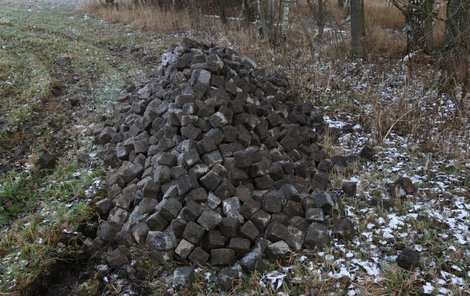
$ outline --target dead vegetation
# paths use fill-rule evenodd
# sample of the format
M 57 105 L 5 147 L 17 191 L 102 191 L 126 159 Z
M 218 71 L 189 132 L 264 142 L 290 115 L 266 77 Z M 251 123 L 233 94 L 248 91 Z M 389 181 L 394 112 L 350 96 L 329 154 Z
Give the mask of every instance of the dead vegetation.
M 445 89 L 441 89 L 441 81 L 445 79 L 439 69 L 442 57 L 438 49 L 442 46 L 445 27 L 445 4 L 440 8 L 438 18 L 434 24 L 431 46 L 436 52 L 430 55 L 419 54 L 404 58 L 407 47 L 404 15 L 387 1 L 365 0 L 366 32 L 365 46 L 368 55 L 366 60 L 350 60 L 350 23 L 345 9 L 338 7 L 337 1 L 325 1 L 324 26 L 318 22 L 318 11 L 305 1 L 299 1 L 297 6 L 292 7 L 289 33 L 283 42 L 272 40 L 268 42 L 259 37 L 261 27 L 245 25 L 236 9 L 229 9 L 227 23 L 223 23 L 214 13 L 218 13 L 217 8 L 199 7 L 198 19 L 191 19 L 189 9 L 173 9 L 133 5 L 131 1 L 123 0 L 113 5 L 104 5 L 100 0 L 92 0 L 86 5 L 86 10 L 101 18 L 130 25 L 136 28 L 161 34 L 186 35 L 198 38 L 208 38 L 223 46 L 230 47 L 251 57 L 263 66 L 288 73 L 291 81 L 303 98 L 328 107 L 331 103 L 340 104 L 340 108 L 329 108 L 362 114 L 361 120 L 375 135 L 374 143 L 381 143 L 393 132 L 414 135 L 424 151 L 456 156 L 463 150 L 468 153 L 468 137 L 465 131 L 469 123 L 466 116 L 468 112 L 468 94 L 455 92 L 447 94 Z M 451 114 L 439 112 L 442 102 L 453 104 Z M 384 91 L 396 94 L 393 100 L 384 98 Z M 357 84 L 359 80 L 368 85 L 364 89 Z M 388 74 L 394 72 L 395 78 Z
M 469 96 L 461 91 L 457 97 L 440 89 L 439 49 L 443 44 L 445 7 L 441 7 L 439 18 L 435 23 L 431 47 L 436 51 L 429 55 L 423 54 L 405 58 L 407 47 L 404 16 L 398 9 L 384 1 L 366 0 L 366 42 L 367 59 L 352 59 L 350 53 L 350 24 L 345 10 L 337 6 L 337 1 L 326 1 L 325 25 L 321 34 L 315 14 L 305 1 L 299 1 L 298 6 L 292 8 L 292 19 L 286 40 L 282 42 L 267 42 L 259 37 L 259 28 L 255 26 L 246 27 L 236 14 L 224 25 L 218 17 L 201 14 L 196 23 L 186 22 L 189 18 L 187 10 L 164 10 L 135 7 L 122 1 L 119 6 L 104 6 L 95 1 L 89 3 L 87 10 L 99 17 L 115 22 L 121 22 L 160 34 L 185 35 L 201 39 L 208 38 L 220 45 L 230 47 L 253 58 L 263 66 L 275 71 L 282 71 L 289 76 L 290 82 L 304 100 L 312 101 L 314 105 L 322 108 L 332 118 L 358 124 L 363 133 L 367 134 L 367 143 L 386 151 L 389 146 L 399 145 L 397 139 L 406 139 L 403 150 L 412 155 L 429 160 L 449 159 L 460 168 L 465 167 L 470 156 L 469 122 L 467 117 L 469 104 L 462 104 Z M 366 295 L 398 295 L 419 294 L 424 282 L 417 274 L 404 271 L 393 266 L 384 266 L 384 281 L 378 283 L 370 277 L 358 283 L 341 286 L 344 290 L 350 285 L 360 290 Z M 384 189 L 375 187 L 384 182 L 383 167 L 374 169 L 369 180 L 364 177 L 361 199 L 344 202 L 355 205 L 356 211 L 369 206 L 365 202 L 366 198 L 384 196 Z M 318 275 L 306 272 L 305 276 L 311 285 L 300 286 L 306 291 L 301 291 L 289 284 L 282 286 L 283 292 L 307 292 L 313 285 L 319 291 L 328 290 L 329 280 L 318 280 Z M 331 135 L 323 138 L 322 145 L 329 151 L 335 151 L 338 147 Z M 252 287 L 262 279 L 260 274 L 255 274 L 236 287 L 241 290 L 246 281 Z M 333 182 L 337 188 L 347 176 L 339 175 Z M 398 211 L 406 212 L 407 205 L 397 202 Z M 385 209 L 377 209 L 377 213 L 387 216 Z M 166 13 L 174 14 L 174 18 L 164 19 Z M 342 282 L 332 279 L 332 286 Z M 205 284 L 201 291 L 207 292 Z M 175 18 L 179 20 L 176 24 L 172 23 Z M 294 263 L 296 267 L 305 263 Z M 429 164 L 426 160 L 425 171 Z M 393 165 L 399 162 L 394 160 Z
M 264 66 L 287 73 L 291 82 L 304 99 L 313 101 L 315 105 L 324 108 L 327 114 L 341 118 L 351 118 L 373 134 L 373 144 L 385 143 L 391 135 L 411 135 L 417 144 L 408 148 L 412 153 L 424 152 L 454 159 L 457 163 L 456 167 L 464 167 L 470 156 L 470 141 L 468 131 L 468 95 L 457 90 L 455 96 L 441 93 L 438 84 L 438 71 L 435 56 L 421 55 L 407 64 L 401 59 L 406 49 L 406 38 L 403 33 L 404 19 L 397 9 L 389 5 L 384 1 L 366 0 L 367 51 L 369 55 L 367 60 L 353 60 L 349 58 L 349 23 L 346 19 L 346 12 L 337 6 L 336 1 L 327 1 L 327 24 L 322 38 L 318 39 L 318 27 L 309 9 L 303 1 L 293 11 L 293 21 L 286 42 L 273 46 L 262 41 L 256 28 L 244 26 L 238 19 L 229 19 L 227 24 L 223 25 L 217 17 L 202 17 L 194 24 L 188 16 L 188 11 L 150 9 L 142 6 L 136 7 L 129 2 L 121 1 L 119 5 L 103 5 L 103 1 L 91 0 L 85 9 L 100 18 L 164 36 L 171 35 L 178 38 L 183 34 L 201 38 L 209 38 L 221 45 L 231 47 L 251 57 Z M 42 219 L 22 227 L 15 225 L 7 236 L 2 235 L 1 256 L 10 256 L 9 266 L 16 268 L 11 278 L 27 269 L 33 271 L 24 275 L 33 277 L 42 272 L 42 268 L 48 269 L 51 261 L 38 262 L 33 259 L 44 255 L 46 259 L 55 253 L 47 251 L 39 239 L 45 237 L 53 248 L 60 247 L 62 242 L 47 232 L 48 225 L 40 225 Z M 387 291 L 392 294 L 406 293 L 405 287 L 415 291 L 417 286 L 422 284 L 410 274 L 400 271 L 387 273 Z M 60 178 L 55 175 L 47 178 L 57 195 L 47 193 L 47 197 L 62 195 L 65 189 L 53 182 L 54 178 L 70 182 L 75 187 L 83 183 L 74 176 L 78 168 L 70 168 L 66 175 Z M 88 44 L 101 45 L 107 44 L 117 55 L 123 40 L 109 40 L 92 42 L 94 37 L 103 35 L 99 31 L 80 43 L 80 50 Z M 54 226 L 58 233 L 63 230 L 63 220 L 78 226 L 82 215 L 69 217 L 69 212 L 61 213 Z M 366 281 L 362 288 L 366 295 L 383 295 L 383 285 Z M 22 105 L 8 113 L 12 124 L 32 112 Z M 438 48 L 443 42 L 444 23 L 438 20 L 433 38 L 433 47 Z M 24 245 L 21 259 L 26 258 L 28 264 L 37 264 L 34 269 L 22 265 L 25 261 L 15 261 L 14 252 L 17 245 Z M 13 69 L 21 69 L 0 57 L 0 78 Z M 7 84 L 0 84 L 0 96 L 19 91 Z M 79 287 L 91 295 L 97 289 L 90 280 Z M 253 274 L 249 281 L 240 282 L 240 287 L 259 283 L 261 275 Z M 16 25 L 15 19 L 0 19 L 0 30 Z M 19 133 L 9 134 L 9 141 L 25 142 Z M 105 77 L 115 77 L 114 64 L 110 67 L 106 57 L 106 65 L 99 68 L 114 70 Z M 324 138 L 324 145 L 333 150 L 333 139 Z M 5 201 L 11 195 L 22 197 L 24 193 L 6 192 Z M 328 282 L 317 283 L 312 280 L 312 286 L 320 285 L 319 292 Z M 27 285 L 35 279 L 23 278 L 21 285 Z M 12 189 L 30 190 L 22 183 Z M 53 80 L 43 88 L 48 89 L 54 85 Z M 35 204 L 27 210 L 33 211 L 39 207 Z M 46 205 L 46 209 L 57 209 L 54 205 Z M 122 87 L 121 78 L 118 84 L 111 89 Z M 18 184 L 17 180 L 11 177 L 10 183 Z M 26 93 L 24 99 L 31 99 L 32 95 Z M 31 29 L 32 36 L 40 31 Z M 94 67 L 90 70 L 86 73 L 95 73 Z M 37 26 L 41 27 L 43 23 L 40 19 Z M 124 48 L 123 57 L 129 50 Z M 78 52 L 76 59 L 82 59 Z M 10 287 L 3 285 L 3 291 Z M 79 207 L 89 207 L 80 203 Z M 230 16 L 239 17 L 232 12 Z M 331 280 L 333 288 L 336 281 Z M 27 245 L 22 240 L 29 240 Z M 45 108 L 54 107 L 47 104 Z M 33 227 L 40 227 L 39 231 Z M 198 275 L 203 278 L 202 272 Z M 390 90 L 392 95 L 386 93 Z M 79 196 L 79 192 L 73 194 Z

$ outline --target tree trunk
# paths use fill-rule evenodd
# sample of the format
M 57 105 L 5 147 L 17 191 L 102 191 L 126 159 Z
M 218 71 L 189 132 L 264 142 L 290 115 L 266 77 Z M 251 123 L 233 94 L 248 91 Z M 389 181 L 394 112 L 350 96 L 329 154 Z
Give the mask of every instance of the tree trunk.
M 430 42 L 432 38 L 433 24 L 433 19 L 437 13 L 434 8 L 435 0 L 410 0 L 406 3 L 398 0 L 393 0 L 394 5 L 401 10 L 405 17 L 407 41 L 407 52 L 409 53 L 429 49 Z
M 289 27 L 289 1 L 285 0 L 284 0 L 282 4 L 283 4 L 283 9 L 282 28 L 282 35 L 283 39 L 286 39 Z
M 449 0 L 447 10 L 447 17 L 445 37 L 445 44 L 447 48 L 454 49 L 461 49 L 467 52 L 470 48 L 470 1 L 466 0 Z
M 226 10 L 225 12 L 226 6 L 226 0 L 218 0 L 219 4 L 219 10 L 220 18 L 222 23 L 225 24 L 227 23 Z
M 194 29 L 196 29 L 198 25 L 199 21 L 199 16 L 196 5 L 195 0 L 189 0 L 188 7 L 188 12 L 191 22 L 191 27 Z
M 318 0 L 318 12 L 317 19 L 318 33 L 317 37 L 320 41 L 322 39 L 323 35 L 324 28 L 325 24 L 324 5 L 324 0 Z
M 446 58 L 444 67 L 447 73 L 448 78 L 455 81 L 455 83 L 461 83 L 464 88 L 464 93 L 470 89 L 470 1 L 466 0 L 449 0 L 447 8 L 447 16 L 445 36 L 445 54 Z
M 256 20 L 255 13 L 255 8 L 254 1 L 252 0 L 243 0 L 242 5 L 242 12 L 244 21 L 247 26 L 248 26 Z
M 425 26 L 424 30 L 426 35 L 425 36 L 425 51 L 429 53 L 432 49 L 433 34 L 434 20 L 437 17 L 439 8 L 436 9 L 438 10 L 434 10 L 434 6 L 435 4 L 440 2 L 440 0 L 428 0 L 424 2 L 423 6 L 423 10 L 426 17 L 424 26 Z
M 351 14 L 351 45 L 352 53 L 356 56 L 361 57 L 365 57 L 364 41 L 365 37 L 365 27 L 364 8 L 364 4 L 363 0 L 351 0 L 351 10 L 350 8 Z
M 407 27 L 406 29 L 407 35 L 407 52 L 413 52 L 426 49 L 427 40 L 432 36 L 432 31 L 427 33 L 427 20 L 430 15 L 426 15 L 426 8 L 429 2 L 434 0 L 410 0 L 410 1 L 405 14 L 405 19 Z
M 315 40 L 319 41 L 320 40 L 322 39 L 323 35 L 324 27 L 325 23 L 324 8 L 324 0 L 318 0 L 317 4 L 316 6 L 314 0 L 307 0 L 307 3 L 309 7 L 310 12 L 312 15 L 315 20 L 316 18 L 316 23 L 318 28 L 318 32 L 316 35 Z
M 274 0 L 268 0 L 267 3 L 268 4 L 267 20 L 268 25 L 272 28 L 272 27 L 275 23 L 275 7 L 276 1 Z
M 258 0 L 258 8 L 259 20 L 261 24 L 262 33 L 263 37 L 264 40 L 269 41 L 270 36 L 270 32 L 269 27 L 267 21 L 266 7 L 265 3 L 266 4 L 264 0 Z

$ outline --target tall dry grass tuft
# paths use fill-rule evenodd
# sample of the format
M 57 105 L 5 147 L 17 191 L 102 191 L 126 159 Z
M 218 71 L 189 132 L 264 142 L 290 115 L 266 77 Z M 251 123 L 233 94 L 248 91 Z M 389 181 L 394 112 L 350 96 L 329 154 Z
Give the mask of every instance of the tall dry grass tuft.
M 367 26 L 366 29 L 365 47 L 368 54 L 375 54 L 384 55 L 388 57 L 399 58 L 403 56 L 406 52 L 407 44 L 406 37 L 399 33 L 391 30 L 381 28 L 380 26 Z
M 325 2 L 325 10 L 329 12 L 330 16 L 337 22 L 340 22 L 345 19 L 348 15 L 348 11 L 344 8 L 340 8 L 338 5 L 338 1 L 336 0 L 330 0 Z
M 327 0 L 325 9 L 326 25 L 322 40 L 316 40 L 318 29 L 314 14 L 304 1 L 299 1 L 300 5 L 292 9 L 291 27 L 287 39 L 283 42 L 273 45 L 262 40 L 255 26 L 245 27 L 241 21 L 231 20 L 226 24 L 222 24 L 218 18 L 205 16 L 203 12 L 193 25 L 187 11 L 153 8 L 131 5 L 132 0 L 122 0 L 118 6 L 105 6 L 97 0 L 91 0 L 86 9 L 90 12 L 109 21 L 125 23 L 141 29 L 163 34 L 185 32 L 198 39 L 208 37 L 219 45 L 232 48 L 252 58 L 263 67 L 281 71 L 288 75 L 293 88 L 297 90 L 302 99 L 313 100 L 320 105 L 328 105 L 329 94 L 324 91 L 345 92 L 351 91 L 349 83 L 340 80 L 343 61 L 347 59 L 350 46 L 349 28 L 350 24 L 346 17 L 347 12 L 337 6 L 337 0 Z M 458 149 L 453 148 L 454 139 L 464 132 L 460 129 L 443 124 L 438 126 L 429 123 L 436 115 L 421 112 L 427 107 L 415 99 L 422 94 L 403 88 L 403 98 L 392 102 L 383 100 L 381 93 L 373 89 L 358 93 L 358 97 L 363 97 L 366 104 L 372 106 L 372 113 L 366 113 L 352 101 L 341 101 L 334 107 L 346 109 L 355 114 L 361 114 L 361 121 L 372 130 L 377 143 L 383 141 L 392 133 L 412 135 L 421 142 L 423 147 L 429 151 L 436 149 L 445 154 L 455 154 Z M 366 30 L 366 49 L 370 56 L 402 58 L 406 50 L 405 21 L 401 12 L 385 0 L 365 0 Z M 433 49 L 441 46 L 444 34 L 445 25 L 443 21 L 437 21 L 434 30 L 432 44 Z M 425 82 L 431 79 L 412 75 L 412 80 Z M 445 19 L 445 7 L 441 7 L 439 14 L 440 19 Z M 396 62 L 392 59 L 389 66 L 396 67 Z M 468 136 L 465 141 L 466 147 L 470 147 Z M 381 67 L 388 67 L 382 63 Z
M 327 0 L 325 4 L 325 19 L 330 30 L 329 40 L 320 47 L 311 33 L 315 31 L 315 19 L 309 6 L 304 1 L 300 1 L 298 6 L 292 9 L 291 30 L 286 42 L 278 50 L 288 51 L 293 50 L 297 52 L 302 51 L 306 54 L 313 54 L 314 46 L 324 54 L 330 55 L 334 58 L 344 57 L 349 49 L 349 41 L 343 37 L 343 33 L 336 34 L 333 32 L 349 32 L 349 22 L 344 22 L 348 11 L 339 7 L 336 0 Z M 132 25 L 139 29 L 153 31 L 160 34 L 191 31 L 191 20 L 186 10 L 160 9 L 153 7 L 136 6 L 132 4 L 132 0 L 121 0 L 118 5 L 105 5 L 99 0 L 91 0 L 86 6 L 87 11 L 91 12 L 100 17 L 112 22 L 119 22 Z M 369 53 L 376 54 L 383 54 L 394 57 L 404 53 L 406 46 L 406 41 L 402 33 L 404 25 L 404 18 L 401 12 L 384 0 L 365 0 L 366 27 L 367 31 L 366 48 Z M 209 18 L 201 15 L 196 26 L 199 30 L 191 33 L 217 35 L 229 43 L 236 44 L 238 48 L 267 64 L 273 63 L 272 53 L 266 44 L 261 41 L 255 28 L 247 28 L 237 21 L 230 21 L 228 25 L 221 25 L 219 20 L 215 18 Z M 437 34 L 435 39 L 440 40 L 442 34 Z
M 403 54 L 406 49 L 406 39 L 403 31 L 405 27 L 405 18 L 401 11 L 387 1 L 365 0 L 365 12 L 367 36 L 366 39 L 366 46 L 370 53 L 383 53 L 388 56 L 395 57 Z M 444 20 L 446 17 L 446 2 L 439 9 L 438 18 L 434 24 L 432 37 L 429 46 L 430 50 L 438 49 L 442 46 L 444 38 L 445 24 Z
M 365 1 L 366 35 L 365 45 L 367 53 L 378 54 L 384 54 L 390 57 L 397 57 L 404 54 L 406 47 L 406 39 L 402 32 L 405 25 L 405 19 L 401 11 L 386 1 L 368 0 Z
M 404 16 L 401 11 L 392 5 L 387 1 L 365 0 L 364 7 L 365 5 L 365 11 L 366 25 L 371 26 L 379 26 L 384 29 L 402 30 L 405 26 L 405 20 Z
M 105 19 L 111 22 L 119 22 L 124 24 L 131 25 L 139 29 L 151 31 L 162 34 L 188 31 L 190 28 L 190 19 L 186 11 L 172 10 L 171 9 L 163 11 L 157 8 L 140 6 L 133 5 L 131 0 L 120 1 L 119 4 L 111 5 L 105 5 L 99 0 L 91 0 L 85 6 L 86 10 L 95 14 L 101 18 Z
M 438 13 L 438 18 L 434 24 L 433 30 L 433 34 L 432 39 L 430 45 L 430 49 L 436 49 L 441 48 L 444 42 L 445 28 L 445 20 L 447 16 L 446 14 L 447 10 L 447 3 L 445 0 L 442 4 Z

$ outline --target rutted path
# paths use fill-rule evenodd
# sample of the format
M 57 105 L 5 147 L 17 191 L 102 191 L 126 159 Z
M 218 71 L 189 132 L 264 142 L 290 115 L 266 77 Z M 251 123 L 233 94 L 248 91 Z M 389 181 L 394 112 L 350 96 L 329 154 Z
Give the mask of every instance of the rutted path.
M 79 280 L 72 266 L 77 266 L 72 253 L 77 251 L 77 242 L 86 239 L 86 229 L 93 228 L 93 213 L 90 209 L 92 193 L 99 185 L 99 176 L 103 171 L 86 131 L 87 126 L 96 121 L 96 117 L 108 110 L 112 102 L 123 87 L 146 79 L 154 69 L 162 48 L 167 48 L 168 41 L 153 34 L 140 32 L 118 24 L 110 24 L 92 17 L 79 8 L 87 1 L 51 0 L 30 1 L 10 0 L 0 0 L 0 294 L 17 295 L 70 295 L 76 283 L 67 279 Z M 55 168 L 45 173 L 35 168 L 36 159 L 44 154 L 44 150 L 56 159 Z M 47 275 L 58 271 L 57 286 L 50 286 L 55 280 Z
M 0 3 L 6 3 L 19 4 L 26 5 L 32 8 L 33 7 L 45 6 L 52 7 L 60 9 L 66 8 L 69 9 L 75 9 L 79 8 L 88 1 L 84 0 L 77 0 L 73 1 L 61 0 L 32 0 L 28 1 L 14 0 L 2 0 Z
M 158 37 L 134 31 L 119 25 L 108 24 L 92 18 L 78 9 L 84 1 L 19 1 L 1 0 L 0 5 L 0 27 L 1 59 L 4 70 L 0 71 L 3 100 L 0 119 L 1 157 L 0 171 L 8 171 L 25 163 L 25 157 L 35 149 L 43 149 L 45 144 L 54 146 L 64 139 L 52 139 L 52 143 L 44 135 L 46 131 L 55 134 L 52 138 L 57 137 L 60 132 L 68 133 L 70 129 L 62 129 L 65 125 L 76 123 L 114 97 L 119 90 L 127 83 L 141 80 L 151 72 L 158 58 L 162 42 Z M 54 122 L 54 128 L 44 125 L 49 118 Z M 35 143 L 43 139 L 43 143 Z

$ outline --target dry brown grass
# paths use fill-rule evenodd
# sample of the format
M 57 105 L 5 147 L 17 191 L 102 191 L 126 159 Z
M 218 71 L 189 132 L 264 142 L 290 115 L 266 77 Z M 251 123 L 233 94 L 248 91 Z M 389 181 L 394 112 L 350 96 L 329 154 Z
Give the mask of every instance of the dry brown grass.
M 366 25 L 369 27 L 378 26 L 384 29 L 402 30 L 405 25 L 405 19 L 403 15 L 400 10 L 395 7 L 384 0 L 365 0 L 365 11 Z
M 125 24 L 131 25 L 139 29 L 151 31 L 162 34 L 186 31 L 190 29 L 190 20 L 186 12 L 171 10 L 164 11 L 154 8 L 131 5 L 131 1 L 122 1 L 117 5 L 105 5 L 99 0 L 92 0 L 86 4 L 85 9 L 110 22 L 119 22 Z
M 366 36 L 366 47 L 369 53 L 382 53 L 388 56 L 395 57 L 404 54 L 406 47 L 406 38 L 403 32 L 405 25 L 405 19 L 403 14 L 395 7 L 384 0 L 365 0 Z M 446 16 L 446 6 L 444 2 L 439 11 L 438 19 L 434 25 L 433 32 L 429 45 L 430 50 L 436 49 L 442 46 L 444 38 L 445 24 L 443 20 Z
M 385 1 L 369 0 L 365 0 L 365 7 L 366 29 L 366 52 L 376 54 L 380 53 L 388 56 L 395 57 L 403 54 L 406 49 L 406 40 L 403 34 L 401 33 L 405 25 L 405 20 L 403 14 L 395 7 L 389 4 Z
M 444 21 L 446 18 L 447 4 L 445 0 L 444 2 L 441 6 L 438 15 L 438 19 L 434 25 L 433 32 L 433 34 L 431 42 L 431 49 L 436 49 L 442 46 L 443 42 L 444 42 L 445 28 L 445 21 Z
M 289 75 L 290 81 L 302 98 L 307 99 L 322 97 L 322 89 L 330 89 L 334 91 L 348 90 L 346 86 L 335 78 L 340 69 L 341 61 L 348 56 L 350 42 L 348 37 L 349 23 L 344 21 L 347 12 L 337 6 L 337 0 L 329 0 L 326 4 L 327 27 L 331 29 L 322 42 L 314 41 L 316 26 L 309 7 L 303 2 L 291 12 L 293 16 L 290 31 L 285 42 L 275 48 L 260 39 L 257 31 L 254 27 L 246 28 L 241 22 L 232 20 L 226 25 L 221 24 L 219 19 L 202 16 L 196 24 L 196 28 L 192 28 L 187 11 L 168 10 L 164 11 L 153 8 L 133 7 L 129 2 L 115 6 L 104 6 L 97 0 L 92 0 L 87 6 L 87 10 L 109 21 L 130 24 L 138 28 L 164 34 L 178 32 L 185 32 L 196 38 L 208 37 L 221 46 L 231 47 L 252 58 L 263 67 L 281 69 Z M 371 56 L 384 56 L 401 58 L 406 51 L 406 38 L 403 32 L 404 18 L 400 11 L 383 0 L 365 0 L 366 10 L 366 49 Z M 405 134 L 418 134 L 426 125 L 424 120 L 427 116 L 419 112 L 420 108 L 412 103 L 413 94 L 404 94 L 402 99 L 392 104 L 379 100 L 380 93 L 365 93 L 364 96 L 370 99 L 375 111 L 366 121 L 373 131 L 377 142 L 381 142 L 392 131 L 401 131 Z M 443 21 L 436 22 L 433 38 L 433 48 L 442 44 L 444 29 Z M 326 62 L 326 66 L 319 72 L 315 64 Z M 424 142 L 437 138 L 435 133 L 433 137 L 422 137 Z M 445 6 L 440 11 L 440 18 L 445 17 Z M 452 153 L 448 147 L 440 147 L 447 154 Z M 341 106 L 345 108 L 354 108 L 354 106 Z M 433 140 L 428 146 L 435 144 Z
M 156 8 L 133 6 L 130 0 L 123 0 L 117 5 L 104 5 L 98 0 L 91 0 L 86 6 L 87 10 L 111 22 L 119 22 L 132 25 L 137 28 L 164 34 L 178 32 L 187 32 L 191 30 L 191 20 L 188 15 L 187 11 L 167 10 L 163 11 Z M 406 49 L 406 39 L 402 31 L 405 25 L 404 17 L 399 10 L 384 0 L 365 0 L 366 31 L 366 49 L 369 54 L 377 54 L 395 57 L 402 56 Z M 243 27 L 239 22 L 233 21 L 226 25 L 222 26 L 219 20 L 205 17 L 201 17 L 197 23 L 198 34 L 222 35 L 222 40 L 226 40 L 226 46 L 230 43 L 236 44 L 239 49 L 267 64 L 273 61 L 266 45 L 258 38 L 256 30 Z M 284 50 L 294 49 L 301 50 L 306 53 L 312 51 L 311 36 L 307 36 L 305 25 L 307 22 L 309 27 L 314 26 L 315 20 L 311 17 L 312 12 L 304 0 L 299 5 L 291 10 L 292 16 L 291 30 Z M 346 10 L 338 7 L 336 0 L 328 0 L 325 5 L 325 18 L 329 26 L 336 30 L 348 31 L 349 24 L 343 21 L 347 15 Z M 349 42 L 345 40 L 333 40 L 329 46 L 321 49 L 326 54 L 331 54 L 336 59 L 339 52 L 345 57 L 349 48 Z M 432 47 L 435 48 L 442 44 L 444 28 L 443 22 L 437 22 L 435 28 L 432 41 Z M 446 8 L 442 7 L 440 17 L 444 13 Z
M 406 41 L 406 37 L 399 33 L 388 29 L 384 29 L 379 26 L 367 26 L 366 29 L 366 33 L 365 44 L 366 52 L 370 54 L 377 54 L 384 55 L 388 57 L 401 57 L 406 51 L 407 44 Z
M 329 12 L 332 17 L 338 22 L 340 22 L 346 18 L 348 14 L 347 10 L 338 6 L 338 1 L 336 0 L 330 0 L 325 3 L 325 10 Z

